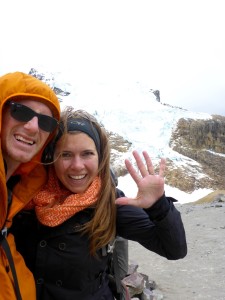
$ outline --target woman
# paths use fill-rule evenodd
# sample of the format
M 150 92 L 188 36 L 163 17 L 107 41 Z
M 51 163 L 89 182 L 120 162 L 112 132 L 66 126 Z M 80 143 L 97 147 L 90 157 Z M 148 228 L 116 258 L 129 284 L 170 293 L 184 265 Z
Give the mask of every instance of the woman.
M 36 255 L 35 266 L 30 265 L 29 259 L 32 257 L 30 249 L 24 256 L 35 275 L 37 288 L 37 299 L 43 300 L 58 299 L 76 300 L 101 299 L 114 299 L 108 284 L 107 270 L 108 262 L 108 255 L 104 255 L 104 250 L 116 235 L 138 242 L 148 249 L 160 255 L 172 260 L 183 258 L 187 252 L 184 228 L 180 215 L 173 204 L 173 199 L 164 197 L 164 176 L 165 160 L 161 160 L 159 174 L 154 174 L 154 168 L 147 153 L 143 152 L 145 164 L 136 151 L 132 152 L 140 172 L 136 172 L 129 160 L 124 161 L 128 170 L 138 187 L 138 194 L 134 199 L 126 198 L 121 190 L 116 189 L 110 173 L 110 149 L 108 137 L 103 127 L 90 115 L 83 111 L 75 111 L 71 108 L 67 108 L 62 114 L 59 132 L 56 138 L 46 153 L 44 162 L 53 162 L 49 166 L 49 177 L 47 185 L 39 192 L 33 200 L 37 217 L 39 221 L 39 237 Z

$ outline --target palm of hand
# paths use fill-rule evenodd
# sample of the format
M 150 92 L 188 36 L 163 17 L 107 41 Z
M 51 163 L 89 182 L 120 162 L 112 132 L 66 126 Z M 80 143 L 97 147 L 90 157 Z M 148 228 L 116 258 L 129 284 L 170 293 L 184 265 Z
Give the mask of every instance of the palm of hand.
M 116 199 L 116 204 L 139 206 L 137 207 L 147 208 L 151 207 L 164 193 L 164 179 L 165 163 L 166 165 L 165 159 L 161 159 L 159 170 L 159 174 L 155 174 L 151 159 L 146 151 L 142 152 L 145 160 L 145 164 L 142 160 L 140 156 L 137 151 L 133 151 L 133 155 L 136 161 L 139 172 L 138 170 L 137 172 L 129 160 L 125 161 L 126 166 L 131 176 L 136 183 L 138 188 L 138 192 L 136 198 L 129 198 L 125 197 Z
M 138 190 L 137 196 L 133 199 L 138 202 L 138 206 L 143 208 L 147 208 L 150 207 L 163 195 L 164 191 L 164 178 L 158 175 L 149 175 L 141 179 L 137 184 Z

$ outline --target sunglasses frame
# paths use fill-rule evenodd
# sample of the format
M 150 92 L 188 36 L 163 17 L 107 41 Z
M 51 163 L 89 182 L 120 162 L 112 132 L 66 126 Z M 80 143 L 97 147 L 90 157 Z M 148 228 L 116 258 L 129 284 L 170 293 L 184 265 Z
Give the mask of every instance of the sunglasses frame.
M 11 101 L 7 102 L 10 106 L 10 111 L 11 117 L 20 122 L 28 122 L 34 118 L 36 116 L 38 119 L 38 127 L 44 131 L 51 133 L 52 132 L 56 129 L 59 124 L 58 120 L 54 118 L 44 114 L 40 114 L 36 112 L 29 107 L 25 105 L 18 102 Z

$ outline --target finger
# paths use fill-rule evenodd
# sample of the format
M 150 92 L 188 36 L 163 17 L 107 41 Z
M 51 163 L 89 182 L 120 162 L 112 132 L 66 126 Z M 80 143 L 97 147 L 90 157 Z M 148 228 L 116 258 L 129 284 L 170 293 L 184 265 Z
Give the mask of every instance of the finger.
M 127 159 L 125 159 L 125 164 L 128 171 L 133 179 L 136 183 L 140 180 L 140 177 L 138 173 L 133 166 L 131 162 Z
M 145 159 L 147 168 L 149 174 L 154 175 L 155 171 L 154 173 L 154 167 L 151 160 L 149 155 L 148 155 L 147 151 L 143 151 L 143 155 Z
M 149 175 L 149 171 L 147 169 L 145 164 L 144 164 L 142 159 L 137 151 L 133 151 L 133 155 L 136 161 L 138 168 L 139 169 L 142 176 L 143 177 L 144 177 L 148 175 Z

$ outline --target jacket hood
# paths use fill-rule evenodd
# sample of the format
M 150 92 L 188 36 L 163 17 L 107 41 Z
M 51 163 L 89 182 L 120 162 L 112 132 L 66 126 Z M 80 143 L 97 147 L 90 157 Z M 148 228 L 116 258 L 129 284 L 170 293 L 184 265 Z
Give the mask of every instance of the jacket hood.
M 1 77 L 0 78 L 0 117 L 2 114 L 2 108 L 6 101 L 12 98 L 33 98 L 33 100 L 37 99 L 39 101 L 49 106 L 53 113 L 53 116 L 58 120 L 60 116 L 60 108 L 59 101 L 57 97 L 51 88 L 40 80 L 30 75 L 20 72 L 15 72 L 13 73 L 9 73 Z

